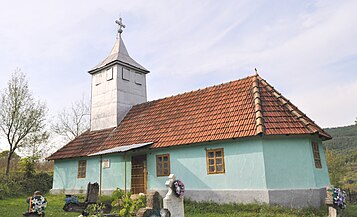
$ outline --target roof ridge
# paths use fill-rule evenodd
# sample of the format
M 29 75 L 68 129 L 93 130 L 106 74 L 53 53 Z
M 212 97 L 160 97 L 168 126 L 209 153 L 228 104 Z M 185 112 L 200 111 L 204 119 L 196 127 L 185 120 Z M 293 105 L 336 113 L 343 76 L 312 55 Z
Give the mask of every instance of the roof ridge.
M 254 75 L 252 81 L 252 89 L 254 105 L 255 114 L 256 122 L 256 135 L 263 134 L 265 134 L 265 130 L 263 114 L 261 102 L 261 98 L 260 94 L 259 83 L 258 75 Z
M 178 94 L 165 97 L 149 101 L 134 105 L 133 107 L 140 106 L 151 103 L 175 97 L 187 94 L 195 93 L 200 91 L 204 91 L 211 88 L 215 88 L 230 84 L 236 82 L 248 79 L 257 76 L 255 75 L 251 75 L 244 78 L 239 79 L 231 81 L 220 83 L 222 84 L 217 84 L 202 88 L 181 93 L 178 93 Z
M 287 99 L 279 92 L 265 80 L 258 75 L 257 74 L 257 79 L 266 87 L 269 92 L 273 94 L 273 96 L 277 98 L 281 105 L 288 109 L 289 112 L 299 121 L 307 128 L 314 133 L 319 133 L 324 136 L 328 138 L 332 137 L 329 135 L 313 121 L 304 113 Z

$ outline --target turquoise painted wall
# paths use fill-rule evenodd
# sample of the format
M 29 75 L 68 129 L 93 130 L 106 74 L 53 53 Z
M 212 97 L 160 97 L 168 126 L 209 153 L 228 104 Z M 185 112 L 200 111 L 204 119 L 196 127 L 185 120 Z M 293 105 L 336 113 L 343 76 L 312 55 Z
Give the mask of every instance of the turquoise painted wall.
M 322 142 L 318 140 L 311 140 L 317 142 L 318 142 L 320 155 L 322 166 L 322 168 L 320 169 L 314 167 L 314 175 L 316 183 L 316 187 L 321 188 L 327 187 L 325 186 L 329 184 L 330 184 L 330 179 L 328 174 L 328 170 L 326 162 L 326 159 L 323 147 Z M 311 153 L 311 156 L 313 156 L 313 153 Z M 313 157 L 312 158 L 313 160 Z
M 228 190 L 233 189 L 278 189 L 321 188 L 329 184 L 327 168 L 321 142 L 317 138 L 285 137 L 266 137 L 204 143 L 197 145 L 180 146 L 171 148 L 153 149 L 147 151 L 148 179 L 148 190 L 164 190 L 167 177 L 156 177 L 156 155 L 170 153 L 170 171 L 185 183 L 188 190 L 212 189 Z M 55 160 L 53 189 L 80 190 L 85 190 L 88 182 L 100 182 L 100 156 L 79 159 Z M 102 168 L 102 190 L 112 190 L 118 187 L 124 190 L 124 154 L 112 154 L 101 157 L 110 160 L 110 168 Z M 214 149 L 216 148 L 224 148 L 225 164 L 225 174 L 208 175 L 206 164 L 206 149 Z M 322 164 L 322 169 L 315 169 L 311 144 L 311 140 L 319 142 L 320 153 Z M 130 190 L 131 170 L 131 156 L 144 154 L 141 152 L 128 152 L 126 156 L 127 177 L 126 188 Z M 80 159 L 87 159 L 87 171 L 86 178 L 82 179 L 77 178 L 78 163 Z
M 170 153 L 170 157 L 171 173 L 173 173 L 186 184 L 187 190 L 200 189 L 262 189 L 266 188 L 262 144 L 260 140 L 249 140 L 232 140 L 228 142 L 215 142 L 194 146 L 179 147 L 170 149 L 165 149 L 154 151 L 148 154 L 148 189 L 165 189 L 165 185 L 166 177 L 156 177 L 156 155 L 161 154 Z M 208 175 L 206 165 L 206 149 L 214 149 L 217 148 L 224 148 L 225 164 L 225 174 L 214 174 Z
M 94 157 L 80 158 L 76 158 L 65 160 L 55 160 L 54 167 L 53 189 L 80 190 L 86 190 L 88 182 L 96 182 L 100 183 L 100 156 Z M 102 168 L 102 190 L 110 190 L 118 188 L 124 189 L 124 155 L 107 155 L 102 157 L 102 159 L 109 159 L 110 163 L 110 168 Z M 78 170 L 78 160 L 87 160 L 86 178 L 77 178 Z M 127 174 L 126 178 L 127 182 L 127 189 L 130 190 L 131 169 L 131 165 L 130 156 L 128 156 L 126 162 Z
M 56 160 L 54 166 L 53 189 L 80 190 L 86 191 L 88 182 L 99 182 L 99 164 L 100 160 L 99 157 L 92 157 L 90 158 L 78 158 L 63 160 Z M 87 160 L 86 178 L 77 178 L 78 170 L 78 160 Z
M 124 189 L 124 184 L 125 184 L 124 180 L 125 174 L 124 176 L 125 170 L 124 155 L 107 155 L 102 157 L 103 160 L 108 159 L 109 159 L 110 163 L 110 167 L 108 168 L 102 168 L 102 190 L 109 190 L 113 189 L 118 188 Z M 126 175 L 126 187 L 129 191 L 130 189 L 131 169 L 131 165 L 130 156 L 127 156 L 126 159 Z
M 322 164 L 322 169 L 315 168 L 312 148 L 311 144 L 312 140 L 308 138 L 296 138 L 288 137 L 277 139 L 270 139 L 265 137 L 263 140 L 264 157 L 267 185 L 267 189 L 304 189 L 325 187 L 329 182 L 327 169 L 321 142 L 319 142 L 320 153 Z

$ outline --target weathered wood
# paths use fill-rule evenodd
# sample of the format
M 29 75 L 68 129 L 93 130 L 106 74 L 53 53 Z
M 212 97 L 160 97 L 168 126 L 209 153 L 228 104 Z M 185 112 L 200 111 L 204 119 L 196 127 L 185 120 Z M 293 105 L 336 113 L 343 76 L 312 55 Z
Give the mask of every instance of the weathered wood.
M 357 204 L 357 192 L 350 189 L 346 189 L 347 197 L 348 202 L 351 204 Z
M 98 199 L 99 189 L 99 184 L 97 183 L 92 183 L 94 184 L 88 183 L 87 189 L 87 193 L 85 202 L 90 203 L 96 203 Z
M 98 183 L 94 183 L 92 184 L 89 182 L 87 186 L 87 191 L 86 198 L 84 202 L 74 203 L 66 203 L 63 208 L 64 211 L 69 212 L 82 212 L 86 209 L 89 204 L 94 204 L 96 203 L 98 199 L 99 189 L 99 185 Z M 109 213 L 112 207 L 110 205 L 109 211 Z M 65 195 L 68 196 L 72 196 L 70 195 Z
M 146 168 L 146 155 L 141 155 L 139 156 L 133 156 L 132 158 L 131 181 L 131 191 L 133 194 L 146 193 L 146 174 L 145 176 Z

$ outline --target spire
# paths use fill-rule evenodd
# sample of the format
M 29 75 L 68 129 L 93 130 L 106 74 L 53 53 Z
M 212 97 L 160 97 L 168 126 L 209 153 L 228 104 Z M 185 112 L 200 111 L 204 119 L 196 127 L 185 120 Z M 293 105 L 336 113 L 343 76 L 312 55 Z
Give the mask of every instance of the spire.
M 142 72 L 146 74 L 150 72 L 142 66 L 133 59 L 130 56 L 123 41 L 122 36 L 123 28 L 127 27 L 123 24 L 122 19 L 123 18 L 119 18 L 119 19 L 114 22 L 118 25 L 117 35 L 115 43 L 111 51 L 107 57 L 100 63 L 88 72 L 90 73 L 94 73 L 100 70 L 106 66 L 115 63 L 119 63 L 133 67 L 137 70 Z

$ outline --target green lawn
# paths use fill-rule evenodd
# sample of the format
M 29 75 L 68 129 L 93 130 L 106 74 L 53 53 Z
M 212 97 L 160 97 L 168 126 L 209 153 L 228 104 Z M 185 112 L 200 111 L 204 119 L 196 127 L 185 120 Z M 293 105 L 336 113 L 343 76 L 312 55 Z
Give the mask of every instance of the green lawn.
M 220 205 L 208 203 L 198 203 L 189 201 L 185 203 L 185 217 L 316 217 L 320 216 L 326 217 L 327 213 L 325 209 L 305 209 L 301 210 L 284 208 L 276 206 L 261 205 L 255 204 L 247 205 L 237 204 L 233 205 L 229 204 L 225 205 Z M 0 216 L 13 217 L 21 217 L 23 212 L 25 212 L 27 208 L 26 197 L 22 197 L 20 198 L 13 198 L 2 200 L 0 200 Z M 64 195 L 47 195 L 48 205 L 46 211 L 46 216 L 63 217 L 61 216 L 78 217 L 80 213 L 68 213 L 63 211 L 62 208 L 64 204 Z M 357 217 L 357 205 L 352 206 L 350 205 L 345 211 L 343 216 L 348 217 Z
M 20 198 L 13 198 L 2 200 L 0 200 L 0 216 L 13 217 L 21 217 L 22 213 L 26 212 L 27 208 L 26 197 L 22 197 Z M 70 213 L 64 212 L 62 208 L 64 204 L 64 195 L 46 195 L 46 200 L 47 198 L 48 204 L 45 213 L 46 213 L 46 217 L 49 216 L 60 217 L 64 216 L 73 217 L 77 217 L 81 214 L 79 213 Z

